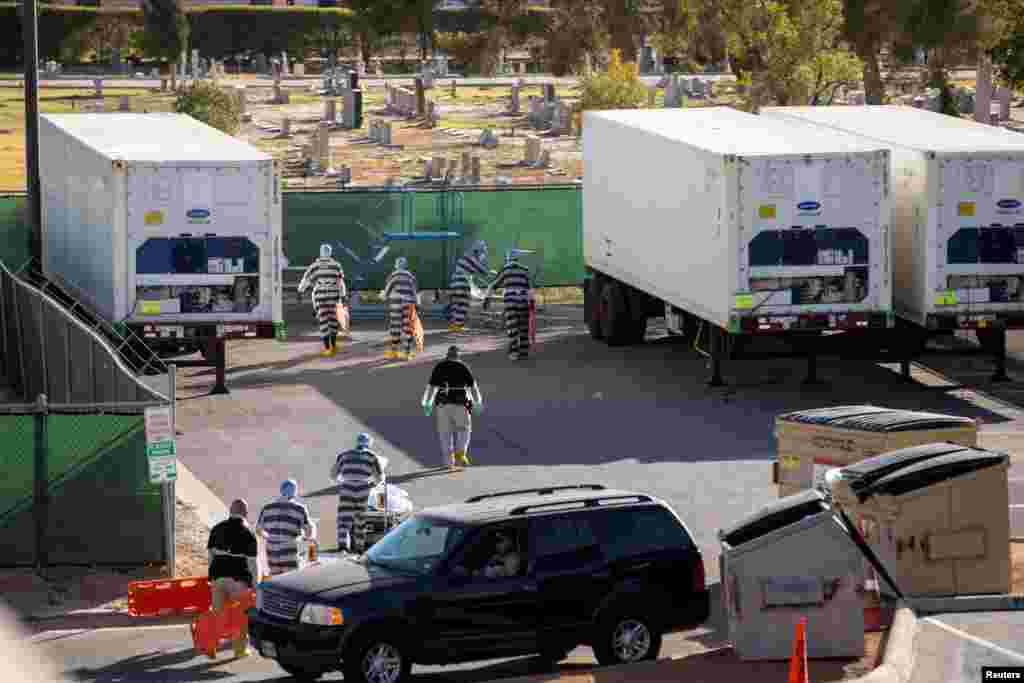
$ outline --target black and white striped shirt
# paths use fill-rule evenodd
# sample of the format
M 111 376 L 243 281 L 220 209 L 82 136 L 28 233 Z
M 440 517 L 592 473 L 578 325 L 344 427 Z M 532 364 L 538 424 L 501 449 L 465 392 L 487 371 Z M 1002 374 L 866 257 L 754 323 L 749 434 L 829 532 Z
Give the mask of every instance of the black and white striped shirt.
M 404 304 L 413 304 L 417 303 L 417 285 L 415 277 L 412 273 L 406 270 L 396 270 L 389 277 L 385 285 L 384 292 L 384 296 L 385 300 L 398 302 Z
M 260 514 L 258 525 L 267 534 L 267 556 L 271 571 L 281 568 L 297 568 L 298 539 L 305 531 L 310 534 L 314 532 L 307 507 L 293 498 L 281 497 L 263 508 Z
M 319 257 L 306 270 L 300 284 L 300 291 L 305 291 L 311 284 L 313 288 L 313 296 L 316 297 L 318 293 L 322 293 L 332 295 L 336 293 L 345 297 L 344 272 L 339 262 L 332 258 Z
M 382 478 L 380 463 L 376 454 L 370 450 L 357 448 L 339 454 L 330 473 L 330 477 L 336 480 L 340 477 L 343 482 L 365 484 L 370 488 L 380 482 Z
M 510 294 L 519 294 L 524 292 L 530 288 L 530 277 L 529 270 L 519 262 L 513 262 L 505 265 L 499 273 L 492 287 L 494 290 L 501 289 L 505 290 L 506 297 Z

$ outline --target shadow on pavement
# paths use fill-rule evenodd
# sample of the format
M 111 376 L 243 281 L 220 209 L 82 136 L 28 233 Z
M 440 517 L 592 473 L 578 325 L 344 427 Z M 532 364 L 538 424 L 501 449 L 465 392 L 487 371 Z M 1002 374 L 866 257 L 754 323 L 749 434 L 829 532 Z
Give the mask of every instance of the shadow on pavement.
M 82 668 L 71 670 L 64 673 L 72 680 L 100 683 L 127 681 L 143 683 L 157 681 L 171 683 L 195 681 L 213 681 L 226 679 L 235 676 L 230 671 L 218 669 L 233 660 L 229 652 L 221 651 L 219 661 L 208 661 L 188 667 L 178 668 L 195 660 L 197 656 L 195 650 L 189 648 L 173 652 L 154 652 L 126 658 L 108 666 L 96 669 Z

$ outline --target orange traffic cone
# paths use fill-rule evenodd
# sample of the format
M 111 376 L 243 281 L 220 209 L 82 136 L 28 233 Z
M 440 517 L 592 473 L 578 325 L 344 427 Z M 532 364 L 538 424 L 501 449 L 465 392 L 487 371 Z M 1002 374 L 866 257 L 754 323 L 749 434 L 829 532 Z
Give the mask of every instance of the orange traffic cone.
M 794 648 L 790 663 L 788 683 L 809 683 L 809 676 L 807 660 L 806 629 L 807 618 L 801 618 L 796 627 Z

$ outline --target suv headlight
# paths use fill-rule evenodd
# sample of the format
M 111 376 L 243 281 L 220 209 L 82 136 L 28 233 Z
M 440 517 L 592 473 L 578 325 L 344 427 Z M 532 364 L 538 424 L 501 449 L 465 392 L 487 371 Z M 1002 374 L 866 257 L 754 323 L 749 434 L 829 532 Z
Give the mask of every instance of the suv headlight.
M 328 626 L 339 626 L 344 624 L 344 616 L 341 609 L 324 605 L 312 604 L 304 605 L 300 617 L 300 623 Z

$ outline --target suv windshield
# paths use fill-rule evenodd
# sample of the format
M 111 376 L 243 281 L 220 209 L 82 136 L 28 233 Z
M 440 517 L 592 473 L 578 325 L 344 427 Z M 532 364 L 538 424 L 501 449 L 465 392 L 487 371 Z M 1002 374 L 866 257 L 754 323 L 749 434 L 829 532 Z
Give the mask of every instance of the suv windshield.
M 431 573 L 443 557 L 460 542 L 466 532 L 466 528 L 449 522 L 418 515 L 405 521 L 372 546 L 366 553 L 366 558 L 369 563 L 397 570 L 425 574 Z

